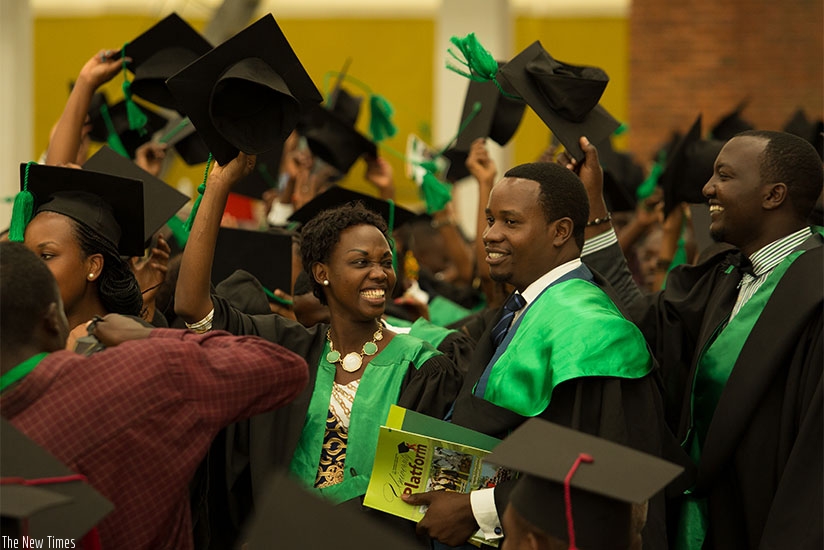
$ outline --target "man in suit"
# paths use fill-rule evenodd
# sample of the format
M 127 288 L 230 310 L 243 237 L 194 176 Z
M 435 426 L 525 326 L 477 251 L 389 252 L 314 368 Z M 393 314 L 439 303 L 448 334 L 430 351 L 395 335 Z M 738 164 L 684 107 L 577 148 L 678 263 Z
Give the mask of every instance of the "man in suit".
M 649 295 L 642 294 L 633 283 L 610 225 L 591 228 L 584 261 L 607 277 L 625 303 L 634 322 L 641 328 L 661 367 L 666 393 L 667 421 L 698 468 L 695 485 L 672 506 L 678 548 L 821 548 L 824 543 L 824 513 L 822 385 L 822 304 L 824 300 L 824 265 L 822 239 L 806 222 L 822 190 L 822 163 L 814 148 L 803 139 L 781 132 L 748 131 L 731 138 L 716 157 L 713 174 L 702 190 L 709 203 L 713 239 L 734 245 L 694 266 L 679 266 L 669 273 L 664 291 Z M 582 139 L 587 154 L 584 163 L 573 166 L 586 184 L 593 215 L 606 218 L 596 150 Z
M 530 417 L 536 416 L 660 456 L 667 442 L 660 396 L 653 373 L 655 367 L 640 331 L 620 313 L 595 276 L 580 260 L 585 227 L 601 220 L 590 220 L 584 185 L 572 171 L 553 163 L 533 163 L 512 168 L 492 189 L 486 209 L 487 227 L 482 237 L 492 280 L 509 283 L 516 289 L 503 308 L 490 312 L 490 322 L 481 336 L 452 413 L 453 422 L 496 437 L 504 437 Z M 494 489 L 475 491 L 469 495 L 436 491 L 407 497 L 407 503 L 430 505 L 426 516 L 418 524 L 419 530 L 447 545 L 463 544 L 479 527 L 487 540 L 502 537 L 500 521 L 511 484 L 502 484 Z M 665 543 L 662 502 L 652 502 L 645 536 L 653 548 Z

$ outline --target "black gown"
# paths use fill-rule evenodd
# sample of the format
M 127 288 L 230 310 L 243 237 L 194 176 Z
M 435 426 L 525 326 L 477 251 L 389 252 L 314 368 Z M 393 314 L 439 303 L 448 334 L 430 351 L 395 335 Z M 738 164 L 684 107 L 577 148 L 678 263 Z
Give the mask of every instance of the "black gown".
M 260 496 L 269 475 L 274 471 L 288 469 L 300 437 L 315 384 L 321 354 L 326 343 L 327 324 L 320 324 L 308 329 L 300 324 L 277 315 L 248 315 L 240 312 L 219 296 L 212 296 L 215 310 L 212 328 L 240 335 L 256 335 L 280 344 L 305 358 L 309 366 L 309 380 L 305 390 L 286 406 L 228 427 L 215 439 L 206 461 L 202 466 L 193 491 L 193 519 L 196 548 L 233 548 L 243 525 L 253 509 L 255 499 Z M 401 385 L 398 405 L 440 418 L 446 413 L 462 383 L 462 374 L 452 361 L 444 354 L 429 359 L 417 368 L 410 365 Z M 414 523 L 363 507 L 358 498 L 340 505 L 358 508 L 374 518 L 414 537 Z M 441 346 L 446 348 L 456 345 L 454 337 L 444 340 Z
M 709 528 L 704 549 L 804 548 L 824 548 L 824 395 L 822 391 L 822 371 L 824 367 L 822 312 L 824 305 L 824 261 L 821 235 L 814 235 L 801 246 L 808 251 L 795 260 L 779 282 L 743 346 L 715 410 L 702 449 L 695 489 L 708 499 Z M 618 291 L 634 321 L 640 327 L 661 366 L 666 389 L 667 420 L 681 442 L 686 437 L 690 422 L 691 384 L 700 355 L 734 307 L 741 275 L 733 266 L 741 255 L 733 250 L 718 253 L 697 266 L 680 266 L 669 273 L 665 290 L 646 297 L 631 282 L 618 245 L 586 256 L 584 261 L 605 275 Z M 676 519 L 678 499 L 669 508 Z

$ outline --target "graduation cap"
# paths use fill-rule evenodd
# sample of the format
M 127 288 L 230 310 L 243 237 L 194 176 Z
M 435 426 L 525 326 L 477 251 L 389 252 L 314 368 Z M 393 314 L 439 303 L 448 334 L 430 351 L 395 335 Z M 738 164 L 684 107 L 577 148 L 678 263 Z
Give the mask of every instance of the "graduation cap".
M 189 197 L 167 184 L 162 180 L 147 172 L 128 159 L 121 156 L 108 147 L 104 146 L 83 165 L 84 170 L 124 177 L 129 179 L 142 181 L 144 222 L 143 227 L 144 248 L 148 247 L 154 234 L 161 228 L 189 201 Z
M 209 150 L 207 145 L 198 133 L 188 117 L 184 117 L 170 122 L 164 130 L 164 133 L 159 140 L 159 142 L 172 146 L 187 165 L 195 165 L 207 162 L 209 155 Z
M 444 151 L 443 156 L 449 160 L 449 167 L 446 172 L 445 179 L 448 181 L 453 183 L 469 176 L 470 172 L 466 166 L 466 162 L 468 158 L 468 151 L 460 151 L 455 148 L 451 148 Z
M 91 128 L 89 135 L 93 142 L 111 143 L 112 135 L 117 137 L 130 158 L 134 158 L 137 148 L 149 141 L 154 133 L 162 129 L 167 124 L 168 119 L 160 114 L 144 106 L 140 106 L 141 111 L 146 115 L 147 121 L 143 133 L 130 129 L 129 124 L 126 101 L 124 100 L 110 106 L 104 100 L 97 107 L 95 112 L 90 107 L 90 118 Z
M 741 118 L 741 114 L 747 105 L 748 101 L 746 100 L 740 103 L 733 111 L 723 116 L 710 130 L 710 139 L 727 141 L 739 133 L 754 129 L 754 126 L 747 121 Z
M 83 224 L 108 241 L 124 256 L 142 256 L 144 251 L 144 209 L 142 181 L 88 170 L 33 164 L 28 165 L 28 178 L 26 178 L 27 164 L 20 164 L 21 190 L 27 185 L 29 191 L 33 196 L 33 212 L 51 211 L 65 215 Z
M 526 105 L 522 100 L 504 96 L 500 91 L 495 83 L 491 81 L 478 81 L 470 80 L 467 90 L 461 118 L 460 129 L 455 147 L 458 151 L 469 151 L 472 143 L 475 139 L 489 137 L 502 146 L 510 140 L 516 131 L 521 121 Z M 498 61 L 499 68 L 506 64 Z
M 688 132 L 675 147 L 659 179 L 659 185 L 664 189 L 664 210 L 665 216 L 674 210 L 680 202 L 695 203 L 706 203 L 706 198 L 701 191 L 712 176 L 714 167 L 714 162 L 725 142 L 718 140 L 701 140 L 701 115 L 699 115 Z
M 556 60 L 544 49 L 539 41 L 535 41 L 502 67 L 499 72 L 505 82 L 527 103 L 558 138 L 571 156 L 577 160 L 583 159 L 584 154 L 579 145 L 579 138 L 584 135 L 593 143 L 600 143 L 621 125 L 598 103 L 610 79 L 602 69 L 596 67 L 571 65 Z
M 227 278 L 239 269 L 246 271 L 253 275 L 270 294 L 278 289 L 290 294 L 292 285 L 292 236 L 287 234 L 227 228 L 220 228 L 217 238 L 212 269 L 212 282 L 216 284 Z
M 811 121 L 807 118 L 803 109 L 798 109 L 783 127 L 783 131 L 803 138 L 814 146 L 820 157 L 824 158 L 824 120 Z
M 289 217 L 290 221 L 299 222 L 304 225 L 322 211 L 351 203 L 360 202 L 367 208 L 381 215 L 389 226 L 390 231 L 414 219 L 416 215 L 412 212 L 392 202 L 370 196 L 338 186 L 334 186 L 326 191 L 316 196 Z
M 569 542 L 572 536 L 580 548 L 627 548 L 630 541 L 632 504 L 642 504 L 655 495 L 680 474 L 683 468 L 656 457 L 609 441 L 536 418 L 528 420 L 497 446 L 484 461 L 518 471 L 523 474 L 511 493 L 509 505 L 528 522 L 551 536 Z M 572 517 L 568 525 L 565 480 L 569 480 Z
M 112 504 L 96 491 L 78 475 L 4 419 L 0 419 L 0 477 L 4 480 L 0 484 L 0 510 L 4 535 L 15 537 L 27 536 L 42 540 L 48 537 L 79 540 L 113 509 Z
M 167 80 L 167 85 L 182 109 L 189 117 L 219 164 L 224 165 L 236 157 L 239 150 L 251 154 L 259 154 L 281 146 L 297 123 L 300 110 L 322 100 L 322 96 L 303 67 L 271 14 L 267 15 L 201 57 Z
M 132 60 L 127 63 L 127 68 L 135 74 L 131 86 L 132 93 L 152 103 L 170 109 L 180 110 L 177 102 L 168 89 L 165 81 L 170 77 L 207 52 L 212 48 L 211 44 L 174 12 L 126 45 L 124 54 Z
M 268 550 L 274 546 L 286 548 L 322 548 L 333 547 L 340 550 L 359 550 L 363 548 L 391 548 L 395 550 L 411 550 L 419 547 L 384 525 L 370 518 L 368 514 L 347 506 L 335 506 L 304 489 L 284 474 L 278 473 L 267 480 L 267 484 L 253 516 L 244 529 L 244 548 L 251 550 Z M 342 536 L 339 528 L 317 528 L 322 525 L 345 528 L 346 535 Z
M 359 132 L 355 127 L 363 99 L 352 95 L 339 86 L 331 93 L 326 107 L 316 106 L 310 111 L 303 134 L 313 154 L 332 166 L 342 174 L 348 173 L 354 163 L 362 156 L 377 157 L 377 147 L 375 143 Z
M 596 145 L 600 162 L 604 173 L 604 197 L 609 211 L 613 212 L 630 211 L 635 209 L 637 203 L 636 190 L 644 180 L 643 168 L 635 162 L 631 154 L 615 151 L 612 146 L 611 138 L 608 138 Z

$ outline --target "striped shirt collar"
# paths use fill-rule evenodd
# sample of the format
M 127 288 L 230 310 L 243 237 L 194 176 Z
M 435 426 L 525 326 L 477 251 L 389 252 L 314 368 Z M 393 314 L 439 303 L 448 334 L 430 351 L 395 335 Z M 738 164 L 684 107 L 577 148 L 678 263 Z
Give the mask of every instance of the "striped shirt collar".
M 754 253 L 749 258 L 753 266 L 753 273 L 755 277 L 759 277 L 764 274 L 770 271 L 791 253 L 795 249 L 805 241 L 812 233 L 808 226 L 775 241 L 763 247 Z

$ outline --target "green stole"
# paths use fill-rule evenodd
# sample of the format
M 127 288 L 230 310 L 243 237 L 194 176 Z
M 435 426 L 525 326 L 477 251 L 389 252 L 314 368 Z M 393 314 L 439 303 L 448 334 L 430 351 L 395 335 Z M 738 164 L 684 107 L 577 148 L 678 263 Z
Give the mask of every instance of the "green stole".
M 429 343 L 434 347 L 438 347 L 448 335 L 456 331 L 437 324 L 420 317 L 411 326 L 410 335 L 416 337 Z
M 749 335 L 777 285 L 789 267 L 804 251 L 799 249 L 780 262 L 753 295 L 741 308 L 736 316 L 724 327 L 699 358 L 693 383 L 691 410 L 692 419 L 690 432 L 685 443 L 690 456 L 696 465 L 700 462 L 702 445 L 707 434 L 715 409 L 740 353 Z M 681 550 L 698 550 L 702 547 L 708 527 L 707 499 L 694 496 L 687 490 L 679 521 L 676 549 Z
M 398 334 L 392 339 L 384 350 L 373 357 L 365 368 L 351 409 L 346 452 L 344 478 L 341 483 L 321 489 L 314 489 L 333 502 L 339 503 L 365 494 L 371 474 L 380 426 L 385 422 L 391 405 L 397 402 L 402 381 L 408 372 L 410 363 L 417 369 L 426 361 L 441 353 L 418 339 L 404 334 Z M 301 436 L 290 466 L 290 473 L 307 488 L 313 488 L 318 472 L 336 366 L 326 361 L 328 341 L 320 357 L 316 381 Z
M 538 416 L 548 407 L 554 387 L 566 381 L 583 377 L 615 377 L 633 379 L 641 378 L 652 370 L 653 363 L 642 333 L 634 324 L 624 318 L 610 298 L 596 285 L 578 277 L 547 287 L 525 311 L 510 331 L 511 341 L 504 340 L 505 349 L 494 361 L 483 397 L 486 401 L 528 417 Z
M 48 353 L 45 352 L 37 354 L 27 359 L 14 367 L 0 377 L 0 394 L 9 387 L 29 374 L 43 359 L 49 355 Z

